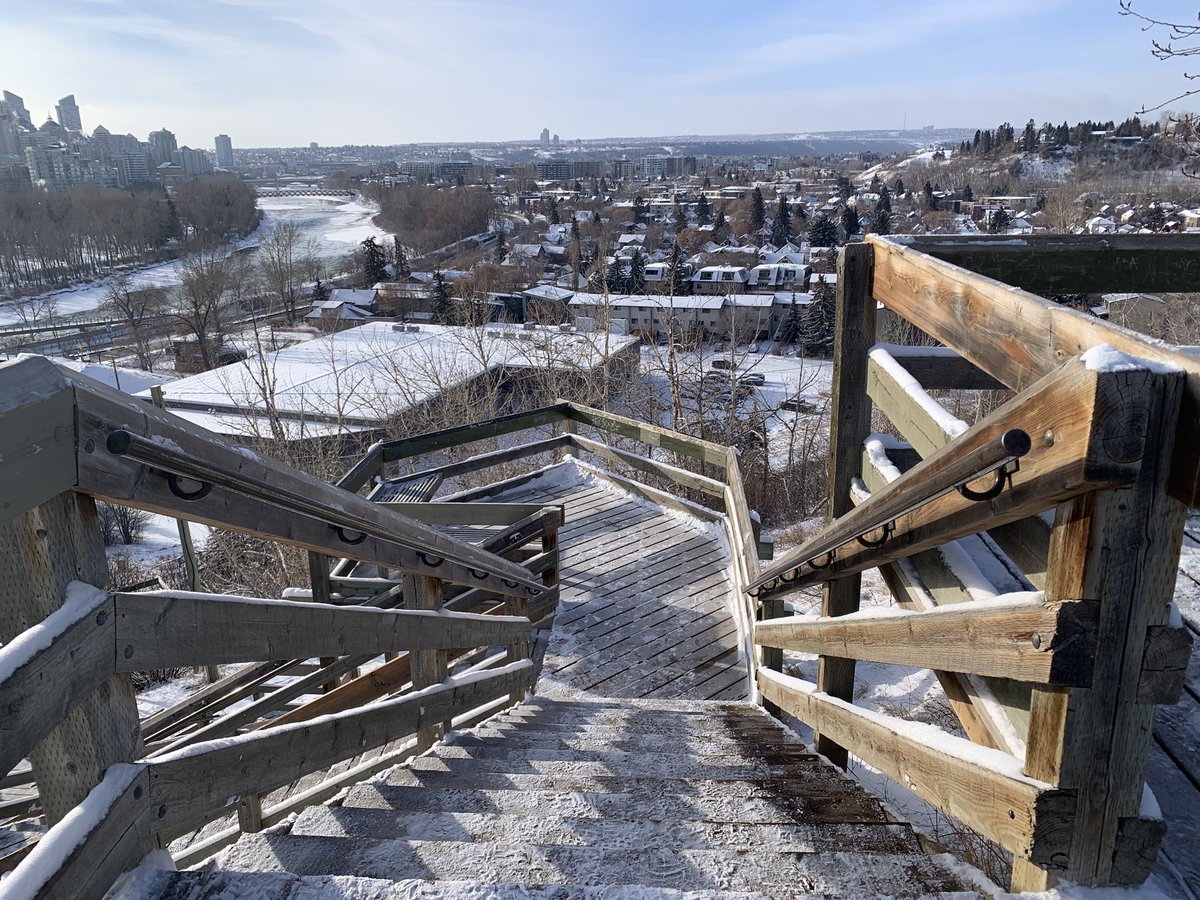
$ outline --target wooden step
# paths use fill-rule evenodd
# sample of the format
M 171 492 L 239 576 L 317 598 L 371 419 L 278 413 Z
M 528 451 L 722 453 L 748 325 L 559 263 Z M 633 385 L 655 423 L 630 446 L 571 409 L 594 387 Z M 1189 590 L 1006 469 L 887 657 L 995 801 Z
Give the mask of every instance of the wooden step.
M 629 885 L 690 890 L 727 890 L 758 891 L 782 898 L 817 893 L 844 897 L 915 896 L 958 889 L 960 882 L 928 858 L 909 854 L 834 852 L 825 853 L 737 852 L 643 847 L 628 849 L 562 845 L 541 847 L 516 844 L 475 844 L 463 842 L 381 841 L 361 837 L 347 838 L 263 833 L 246 836 L 218 857 L 218 865 L 231 871 L 278 871 L 304 875 L 337 874 L 379 879 L 470 880 L 534 884 Z

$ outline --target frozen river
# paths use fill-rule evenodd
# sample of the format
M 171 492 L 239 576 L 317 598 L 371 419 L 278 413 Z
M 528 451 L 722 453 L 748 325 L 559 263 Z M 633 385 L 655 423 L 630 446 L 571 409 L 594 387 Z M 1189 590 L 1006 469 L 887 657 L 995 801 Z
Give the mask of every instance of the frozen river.
M 299 225 L 305 238 L 313 240 L 327 271 L 339 271 L 341 260 L 370 235 L 382 239 L 391 237 L 370 221 L 376 209 L 357 198 L 311 196 L 297 197 L 259 198 L 258 206 L 262 213 L 262 224 L 256 232 L 239 243 L 243 252 L 253 254 L 255 246 L 281 222 L 291 221 Z M 103 301 L 113 279 L 105 278 L 82 286 L 53 293 L 54 315 L 58 317 L 95 310 Z M 134 287 L 171 286 L 180 284 L 178 260 L 132 269 L 130 276 Z M 14 302 L 0 308 L 0 325 L 21 322 Z M 44 305 L 40 298 L 36 305 Z

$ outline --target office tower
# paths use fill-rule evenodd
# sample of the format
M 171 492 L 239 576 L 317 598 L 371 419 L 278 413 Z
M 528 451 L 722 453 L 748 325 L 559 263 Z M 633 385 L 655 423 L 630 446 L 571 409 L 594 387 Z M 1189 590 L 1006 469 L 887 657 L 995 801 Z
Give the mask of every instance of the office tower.
M 154 165 L 159 165 L 165 162 L 172 162 L 174 154 L 178 148 L 175 135 L 168 130 L 164 128 L 149 134 L 149 139 Z
M 230 137 L 225 134 L 221 134 L 215 137 L 216 162 L 218 167 L 231 171 L 234 167 L 234 159 L 232 143 Z
M 548 128 L 543 128 L 540 137 L 540 143 L 543 149 L 548 149 L 550 145 L 550 133 Z
M 79 108 L 75 101 L 75 96 L 71 94 L 61 98 L 56 106 L 57 120 L 61 126 L 71 132 L 82 133 L 82 128 Z
M 32 126 L 32 121 L 29 113 L 25 106 L 21 97 L 6 90 L 2 92 L 3 100 L 11 109 L 16 114 L 18 121 L 30 126 Z
M 181 167 L 184 177 L 193 177 L 212 173 L 212 165 L 207 153 L 203 150 L 193 149 L 186 146 L 175 151 L 172 155 L 172 162 Z

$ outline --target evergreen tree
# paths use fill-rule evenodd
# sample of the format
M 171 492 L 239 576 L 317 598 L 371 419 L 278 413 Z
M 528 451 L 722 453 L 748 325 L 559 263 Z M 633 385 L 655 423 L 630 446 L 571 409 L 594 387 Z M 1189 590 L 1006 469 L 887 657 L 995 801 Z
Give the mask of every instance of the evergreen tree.
M 813 298 L 803 322 L 803 341 L 806 352 L 822 354 L 830 352 L 833 348 L 836 307 L 836 296 L 833 287 L 825 280 L 824 276 L 818 276 L 818 280 L 813 292 Z
M 808 236 L 810 245 L 816 247 L 832 247 L 837 246 L 837 225 L 822 213 L 809 225 Z
M 707 190 L 711 188 L 711 183 L 710 178 L 706 175 L 703 182 L 703 190 Z
M 860 231 L 861 227 L 860 218 L 856 206 L 852 204 L 848 204 L 844 209 L 841 216 L 841 224 L 847 240 Z
M 707 225 L 711 220 L 711 207 L 705 195 L 702 192 L 696 206 L 696 220 L 698 225 Z
M 633 202 L 632 213 L 634 223 L 642 223 L 645 217 L 645 203 L 641 195 L 636 195 Z
M 883 185 L 879 176 L 876 172 L 872 177 L 869 187 L 870 192 L 874 193 L 878 193 Z
M 905 194 L 905 186 L 902 178 L 898 176 L 895 181 L 892 190 L 892 194 L 899 196 Z
M 404 249 L 398 236 L 394 238 L 394 263 L 396 278 L 399 279 L 408 277 L 411 273 L 411 269 Z
M 1022 138 L 1022 149 L 1026 152 L 1030 152 L 1036 147 L 1037 141 L 1037 136 L 1036 127 L 1032 117 L 1027 123 L 1024 130 Z
M 837 175 L 837 185 L 839 197 L 842 203 L 847 203 L 853 194 L 853 189 L 850 181 L 848 177 L 844 175 Z
M 378 244 L 374 237 L 369 237 L 360 244 L 359 261 L 359 282 L 361 287 L 368 288 L 387 278 L 386 265 L 386 257 L 383 250 Z
M 692 293 L 691 283 L 686 273 L 685 262 L 681 248 L 676 244 L 672 251 L 670 263 L 670 292 L 672 296 L 686 296 Z
M 962 193 L 964 201 L 970 202 L 974 202 L 974 194 L 972 188 L 968 181 L 964 186 Z
M 580 233 L 577 219 L 572 215 L 571 230 L 570 232 L 572 241 L 578 243 L 580 240 Z
M 990 234 L 1001 234 L 1006 232 L 1011 222 L 1011 217 L 1007 210 L 1000 208 L 993 212 L 988 229 Z
M 549 219 L 551 224 L 556 225 L 561 224 L 557 198 L 552 197 L 550 201 L 549 214 Z
M 678 195 L 675 195 L 674 199 L 673 216 L 676 233 L 680 232 L 687 227 L 687 216 L 682 206 Z
M 573 192 L 577 194 L 583 194 L 583 188 L 581 183 L 579 180 L 575 180 L 573 186 Z
M 772 243 L 779 247 L 790 241 L 793 235 L 789 208 L 786 197 L 780 195 L 772 227 L 771 236 Z
M 1165 225 L 1166 216 L 1164 210 L 1157 204 L 1152 204 L 1146 211 L 1142 218 L 1145 226 L 1156 232 L 1160 232 Z
M 635 248 L 634 253 L 630 265 L 630 273 L 628 281 L 628 293 L 639 294 L 644 293 L 646 284 L 645 275 L 645 261 L 640 251 Z
M 927 180 L 924 185 L 923 189 L 923 193 L 925 200 L 926 208 L 930 211 L 937 211 L 939 207 L 938 203 L 938 199 L 934 194 L 934 190 L 932 184 Z
M 885 184 L 879 192 L 879 199 L 875 209 L 881 209 L 890 214 L 892 211 L 892 194 Z
M 800 307 L 796 302 L 795 292 L 793 290 L 788 312 L 781 324 L 776 336 L 779 343 L 785 346 L 799 341 L 802 335 L 802 323 L 800 313 Z
M 890 209 L 886 209 L 881 206 L 877 206 L 875 211 L 872 225 L 875 233 L 882 235 L 887 235 L 891 233 L 891 224 L 892 214 Z
M 498 229 L 496 243 L 494 247 L 494 259 L 497 264 L 501 264 L 507 255 L 508 250 L 505 233 L 503 229 Z
M 713 234 L 714 240 L 719 240 L 728 228 L 728 222 L 726 218 L 724 203 L 717 211 L 713 224 Z
M 326 284 L 318 278 L 314 286 L 311 297 L 312 303 L 314 307 L 330 299 L 331 291 L 327 284 Z
M 760 189 L 757 186 L 752 193 L 751 202 L 750 230 L 755 234 L 764 227 L 766 218 L 765 207 L 765 203 Z
M 434 270 L 434 282 L 430 295 L 430 307 L 435 322 L 441 325 L 451 325 L 453 321 L 453 302 L 448 284 L 440 271 Z
M 605 288 L 608 293 L 619 294 L 626 293 L 626 279 L 623 268 L 619 258 L 614 258 L 608 266 L 605 273 Z

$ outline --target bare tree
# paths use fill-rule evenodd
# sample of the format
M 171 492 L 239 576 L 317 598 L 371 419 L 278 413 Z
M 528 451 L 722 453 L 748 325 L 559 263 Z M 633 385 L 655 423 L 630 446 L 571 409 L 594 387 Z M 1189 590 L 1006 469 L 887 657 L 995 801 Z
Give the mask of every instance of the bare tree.
M 151 343 L 152 332 L 149 324 L 165 313 L 168 302 L 168 292 L 162 287 L 152 287 L 136 290 L 131 287 L 131 278 L 127 275 L 118 276 L 109 288 L 103 306 L 119 318 L 128 330 L 130 343 L 137 357 L 139 367 L 148 371 L 152 368 L 153 359 Z
M 303 285 L 319 277 L 321 268 L 317 242 L 311 238 L 305 238 L 302 229 L 294 222 L 286 221 L 278 224 L 267 239 L 260 244 L 258 252 L 258 262 L 266 289 L 279 297 L 289 323 L 295 322 L 298 316 L 298 306 L 303 294 Z

